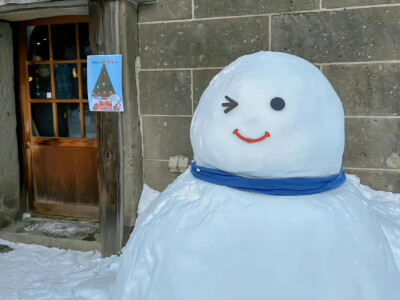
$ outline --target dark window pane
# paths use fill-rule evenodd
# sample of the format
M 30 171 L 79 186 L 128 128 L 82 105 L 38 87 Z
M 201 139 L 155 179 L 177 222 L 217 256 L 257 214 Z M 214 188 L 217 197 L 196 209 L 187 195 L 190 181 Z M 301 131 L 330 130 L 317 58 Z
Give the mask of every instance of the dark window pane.
M 52 103 L 44 103 L 46 104 L 38 103 L 31 104 L 32 124 L 32 135 L 37 137 L 41 136 L 42 137 L 54 137 L 53 116 Z
M 85 126 L 86 134 L 86 138 L 91 139 L 95 139 L 97 130 L 96 129 L 96 113 L 91 111 L 89 111 L 89 106 L 88 104 L 84 104 L 85 120 Z
M 29 67 L 29 77 L 30 95 L 31 99 L 52 99 L 51 86 L 51 80 L 50 65 L 34 65 Z
M 91 50 L 89 42 L 89 24 L 87 23 L 79 23 L 79 39 L 80 51 L 80 55 L 81 59 L 86 59 L 88 55 L 91 55 Z
M 78 69 L 76 64 L 60 64 L 55 66 L 55 71 L 56 93 L 56 99 L 78 99 L 79 97 Z
M 75 28 L 75 24 L 62 24 L 58 25 L 52 25 L 51 28 L 52 37 L 53 53 L 53 59 L 58 60 L 71 60 L 77 58 L 76 35 Z
M 78 103 L 57 103 L 58 128 L 59 132 L 59 137 L 81 138 L 81 132 L 80 111 L 80 107 Z
M 49 60 L 50 55 L 49 54 L 49 46 L 48 29 L 48 25 L 42 26 L 30 26 L 26 27 L 28 55 L 28 61 L 36 61 Z
M 83 80 L 82 84 L 83 90 L 83 97 L 84 99 L 88 99 L 88 95 L 87 80 L 87 64 L 82 64 L 82 74 Z

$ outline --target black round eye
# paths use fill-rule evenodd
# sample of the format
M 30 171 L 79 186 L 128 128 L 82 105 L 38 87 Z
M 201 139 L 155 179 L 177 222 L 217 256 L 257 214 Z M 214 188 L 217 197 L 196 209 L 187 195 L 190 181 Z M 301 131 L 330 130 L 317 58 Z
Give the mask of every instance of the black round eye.
M 285 102 L 282 98 L 278 97 L 276 97 L 272 99 L 270 103 L 271 108 L 277 111 L 278 111 L 282 110 L 285 106 Z

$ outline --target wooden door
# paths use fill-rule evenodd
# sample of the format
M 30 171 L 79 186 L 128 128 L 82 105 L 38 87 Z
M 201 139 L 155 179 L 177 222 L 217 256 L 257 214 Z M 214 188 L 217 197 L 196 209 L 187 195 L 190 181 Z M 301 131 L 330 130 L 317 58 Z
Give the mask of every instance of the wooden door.
M 88 16 L 67 16 L 27 21 L 20 24 L 20 89 L 25 149 L 24 153 L 30 210 L 37 213 L 64 216 L 98 219 L 97 141 L 96 136 L 96 113 L 89 111 L 87 91 L 87 56 L 90 52 L 88 26 Z

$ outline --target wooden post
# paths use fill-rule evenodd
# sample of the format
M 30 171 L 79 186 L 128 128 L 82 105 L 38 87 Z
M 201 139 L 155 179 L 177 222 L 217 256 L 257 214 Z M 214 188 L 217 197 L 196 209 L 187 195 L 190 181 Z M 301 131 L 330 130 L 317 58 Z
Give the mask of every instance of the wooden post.
M 121 250 L 123 238 L 123 150 L 121 113 L 113 112 L 98 112 L 97 117 L 98 162 L 99 197 L 100 213 L 101 247 L 102 257 L 118 254 Z M 119 25 L 119 0 L 111 1 L 89 0 L 90 34 L 90 43 L 93 55 L 97 55 L 120 54 Z

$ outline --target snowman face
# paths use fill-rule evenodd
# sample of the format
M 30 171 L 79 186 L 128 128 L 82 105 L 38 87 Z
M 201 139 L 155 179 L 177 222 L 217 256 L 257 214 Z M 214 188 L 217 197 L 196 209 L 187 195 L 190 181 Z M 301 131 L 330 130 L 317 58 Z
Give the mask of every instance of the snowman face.
M 232 63 L 215 77 L 203 94 L 192 121 L 191 132 L 191 139 L 197 165 L 218 169 L 243 176 L 262 178 L 318 177 L 336 174 L 340 171 L 344 144 L 344 121 L 343 110 L 340 100 L 328 81 L 316 67 L 300 58 L 282 53 L 262 52 L 245 56 Z
M 270 134 L 267 130 L 261 137 L 257 138 L 248 138 L 240 134 L 238 128 L 236 128 L 233 132 L 233 134 L 237 136 L 238 138 L 247 143 L 256 143 L 264 141 L 265 139 L 270 137 Z M 278 111 L 282 110 L 285 106 L 285 102 L 282 98 L 278 97 L 276 97 L 271 100 L 270 104 L 271 108 L 277 111 Z M 234 100 L 228 96 L 224 96 L 228 102 L 227 103 L 223 103 L 222 106 L 227 108 L 224 110 L 224 114 L 229 112 L 233 109 L 238 106 L 238 103 Z

